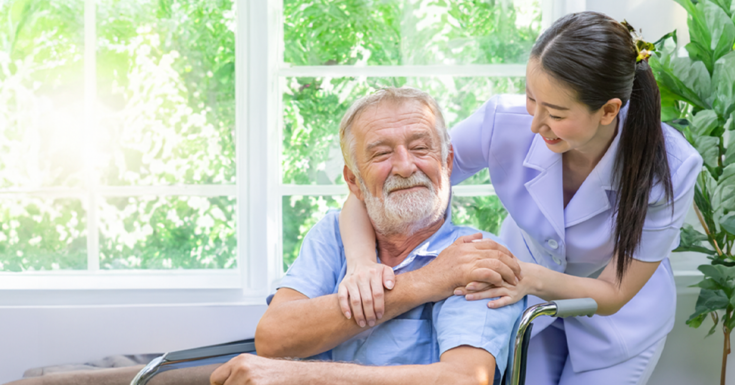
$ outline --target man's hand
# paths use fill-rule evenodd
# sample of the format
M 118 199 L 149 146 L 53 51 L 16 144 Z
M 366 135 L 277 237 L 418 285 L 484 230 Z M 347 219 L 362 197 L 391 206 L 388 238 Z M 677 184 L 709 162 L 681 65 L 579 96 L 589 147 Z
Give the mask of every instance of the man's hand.
M 251 354 L 241 354 L 220 367 L 210 376 L 210 385 L 269 385 L 293 383 L 291 367 L 295 362 L 271 359 L 261 357 Z

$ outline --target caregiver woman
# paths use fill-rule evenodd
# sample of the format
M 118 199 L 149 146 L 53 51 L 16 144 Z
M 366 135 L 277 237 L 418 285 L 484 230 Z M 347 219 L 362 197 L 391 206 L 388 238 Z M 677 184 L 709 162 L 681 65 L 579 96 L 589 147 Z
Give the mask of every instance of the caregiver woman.
M 599 303 L 598 316 L 536 322 L 529 350 L 527 384 L 644 384 L 660 356 L 666 337 L 674 323 L 676 292 L 668 255 L 678 245 L 680 229 L 693 199 L 693 187 L 703 161 L 681 134 L 660 121 L 660 95 L 645 52 L 639 53 L 627 27 L 603 14 L 584 11 L 561 18 L 537 40 L 527 66 L 526 95 L 502 95 L 493 98 L 451 131 L 454 159 L 451 183 L 456 184 L 487 167 L 497 195 L 509 214 L 503 223 L 500 236 L 521 263 L 521 280 L 515 285 L 493 286 L 476 281 L 456 291 L 471 300 L 499 297 L 487 303 L 489 307 L 505 306 L 529 295 L 529 305 L 546 300 L 591 297 Z M 366 318 L 375 314 L 369 303 L 376 291 L 382 293 L 382 284 L 371 287 L 371 283 L 391 280 L 392 274 L 375 267 L 374 240 L 363 205 L 351 196 L 342 211 L 340 224 L 351 273 L 340 291 L 343 312 L 349 312 L 348 294 L 365 302 Z M 354 311 L 362 318 L 362 308 Z

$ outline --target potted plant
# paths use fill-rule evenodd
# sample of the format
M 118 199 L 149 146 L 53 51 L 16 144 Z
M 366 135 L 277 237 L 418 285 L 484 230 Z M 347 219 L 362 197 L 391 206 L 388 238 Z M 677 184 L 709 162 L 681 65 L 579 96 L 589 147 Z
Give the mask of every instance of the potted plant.
M 719 324 L 724 334 L 721 383 L 725 385 L 727 357 L 730 352 L 730 334 L 735 326 L 735 73 L 735 53 L 732 48 L 735 41 L 735 0 L 675 0 L 687 10 L 690 41 L 685 47 L 688 57 L 679 57 L 676 53 L 676 34 L 672 32 L 655 43 L 656 51 L 649 59 L 661 92 L 662 119 L 682 132 L 690 143 L 697 149 L 704 159 L 704 167 L 696 182 L 694 209 L 701 225 L 702 232 L 687 224 L 682 230 L 680 246 L 675 251 L 692 251 L 706 254 L 711 262 L 697 267 L 705 275 L 697 285 L 700 291 L 695 310 L 686 323 L 697 329 L 708 316 L 714 323 L 707 336 L 714 333 Z

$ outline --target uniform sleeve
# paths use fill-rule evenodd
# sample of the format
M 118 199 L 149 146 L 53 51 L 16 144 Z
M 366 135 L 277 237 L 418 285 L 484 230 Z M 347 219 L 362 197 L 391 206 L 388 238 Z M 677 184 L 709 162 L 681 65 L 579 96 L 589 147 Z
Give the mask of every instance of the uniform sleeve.
M 488 166 L 490 141 L 494 127 L 495 115 L 499 99 L 499 95 L 491 99 L 469 117 L 455 126 L 450 132 L 451 139 L 454 152 L 454 163 L 451 178 L 452 185 L 458 184 Z
M 440 355 L 446 351 L 459 346 L 469 346 L 485 350 L 495 358 L 497 371 L 501 374 L 506 370 L 513 331 L 516 321 L 520 316 L 526 305 L 525 298 L 517 303 L 497 309 L 489 309 L 486 304 L 491 300 L 467 301 L 461 296 L 453 296 L 435 304 L 433 311 L 433 320 L 438 342 Z
M 693 150 L 680 164 L 676 170 L 672 170 L 672 183 L 673 193 L 672 202 L 667 201 L 660 185 L 655 186 L 651 193 L 656 202 L 649 205 L 643 228 L 640 245 L 633 257 L 638 260 L 646 262 L 658 262 L 669 256 L 671 250 L 675 249 L 679 243 L 680 230 L 688 212 L 693 205 L 694 189 L 697 177 L 702 169 L 702 157 Z
M 332 294 L 339 281 L 339 277 L 344 263 L 338 223 L 339 212 L 330 212 L 307 233 L 302 244 L 299 255 L 282 280 L 278 288 L 289 288 L 297 291 L 310 298 Z M 268 299 L 268 304 L 272 298 L 272 294 Z

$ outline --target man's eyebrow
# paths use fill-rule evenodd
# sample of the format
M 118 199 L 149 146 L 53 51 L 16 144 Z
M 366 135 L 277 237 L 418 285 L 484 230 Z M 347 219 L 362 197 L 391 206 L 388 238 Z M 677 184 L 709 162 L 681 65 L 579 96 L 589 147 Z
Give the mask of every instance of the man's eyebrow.
M 377 147 L 384 145 L 388 145 L 389 141 L 385 139 L 380 139 L 370 143 L 366 147 L 366 152 L 370 152 Z M 431 139 L 431 135 L 427 132 L 420 132 L 412 133 L 409 137 L 409 141 L 412 141 L 426 138 Z
M 379 139 L 381 140 L 378 140 L 368 144 L 366 148 L 367 153 L 368 152 L 370 152 L 373 150 L 377 147 L 384 145 L 386 145 L 388 141 L 384 139 Z
M 551 108 L 554 109 L 566 111 L 566 110 L 570 110 L 570 108 L 566 107 L 559 106 L 552 104 L 544 102 L 541 103 L 541 104 Z M 528 95 L 528 88 L 526 85 L 526 92 Z

